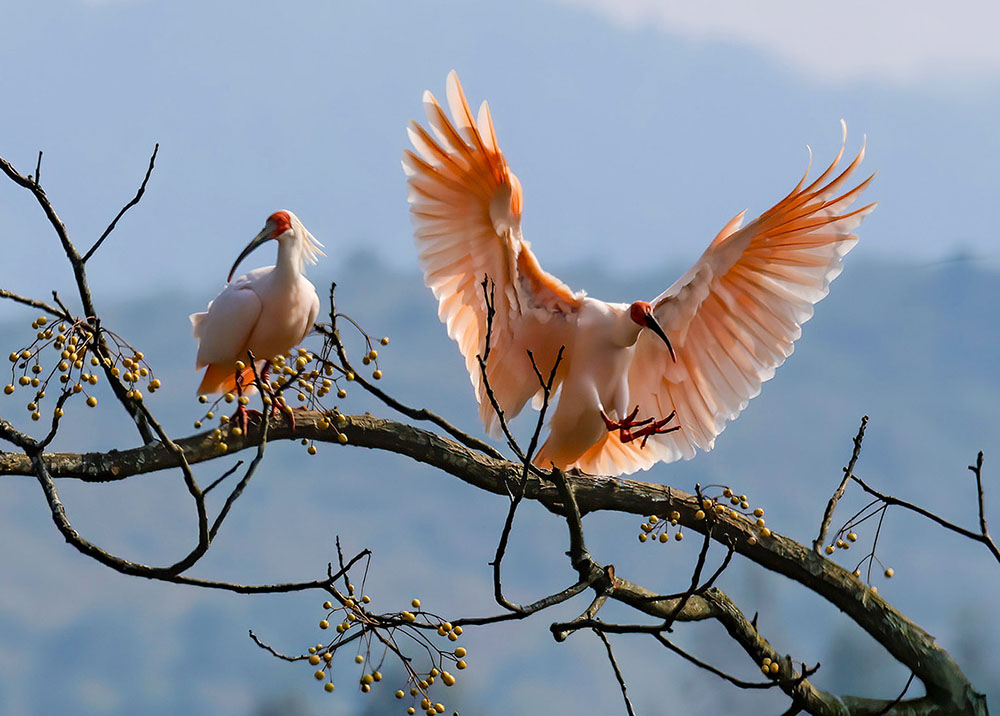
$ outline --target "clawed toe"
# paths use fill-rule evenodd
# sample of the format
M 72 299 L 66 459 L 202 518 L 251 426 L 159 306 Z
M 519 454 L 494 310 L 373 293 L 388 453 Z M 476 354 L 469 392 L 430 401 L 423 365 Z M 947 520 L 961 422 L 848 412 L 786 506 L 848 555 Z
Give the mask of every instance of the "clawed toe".
M 677 416 L 674 410 L 666 417 L 657 421 L 652 417 L 640 421 L 636 420 L 639 410 L 638 404 L 631 413 L 620 421 L 612 421 L 602 410 L 600 414 L 609 432 L 619 430 L 619 438 L 622 443 L 627 443 L 641 438 L 640 448 L 644 448 L 648 440 L 652 435 L 669 433 L 679 429 L 679 424 L 668 428 L 665 426 Z

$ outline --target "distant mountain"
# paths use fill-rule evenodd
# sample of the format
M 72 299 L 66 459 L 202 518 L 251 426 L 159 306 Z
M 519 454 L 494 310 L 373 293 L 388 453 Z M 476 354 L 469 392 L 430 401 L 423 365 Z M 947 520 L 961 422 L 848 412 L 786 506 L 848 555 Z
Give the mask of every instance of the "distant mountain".
M 872 418 L 858 472 L 880 488 L 933 509 L 962 524 L 974 525 L 975 493 L 966 465 L 985 449 L 989 507 L 997 510 L 999 372 L 995 306 L 1000 305 L 1000 276 L 963 259 L 925 266 L 849 262 L 787 363 L 719 439 L 716 451 L 640 475 L 690 490 L 695 482 L 729 484 L 766 508 L 770 526 L 801 541 L 811 540 L 845 463 L 862 413 Z M 277 661 L 249 642 L 247 628 L 289 654 L 319 640 L 320 596 L 243 597 L 124 578 L 86 559 L 61 542 L 33 480 L 5 477 L 0 492 L 0 699 L 4 714 L 318 714 L 403 713 L 356 692 L 354 666 L 344 657 L 333 696 L 320 691 L 308 666 Z M 313 458 L 298 444 L 275 444 L 205 560 L 193 573 L 244 582 L 315 578 L 324 572 L 338 534 L 349 552 L 370 546 L 375 552 L 365 589 L 384 610 L 399 609 L 418 595 L 427 608 L 449 616 L 493 613 L 489 567 L 506 503 L 400 457 L 324 444 Z M 619 713 L 621 698 L 599 642 L 584 633 L 559 646 L 548 635 L 547 622 L 577 615 L 586 605 L 573 603 L 521 623 L 465 632 L 469 666 L 449 707 L 464 714 Z M 877 581 L 881 593 L 950 648 L 977 687 L 1000 699 L 1000 684 L 986 645 L 1000 637 L 994 601 L 1000 590 L 1000 570 L 978 546 L 948 536 L 928 523 L 890 510 L 877 551 L 897 576 Z M 411 405 L 429 407 L 480 435 L 471 388 L 461 359 L 438 322 L 433 300 L 416 275 L 398 273 L 372 257 L 357 256 L 339 270 L 338 308 L 390 343 L 380 354 L 384 388 Z M 892 697 L 909 675 L 823 600 L 738 559 L 720 584 L 749 613 L 759 612 L 760 631 L 780 650 L 809 663 L 824 662 L 814 681 L 822 688 Z M 70 519 L 86 537 L 131 559 L 165 564 L 188 549 L 195 538 L 189 500 L 178 475 L 163 473 L 98 487 L 59 483 Z M 199 412 L 187 313 L 202 308 L 208 296 L 172 293 L 106 307 L 105 323 L 146 353 L 165 387 L 148 401 L 174 436 L 188 433 Z M 742 693 L 636 637 L 614 640 L 638 712 L 691 714 L 778 713 L 788 705 L 779 693 Z M 588 545 L 597 558 L 652 589 L 682 588 L 696 552 L 688 542 L 652 547 L 637 544 L 635 518 L 596 513 L 587 517 Z M 528 504 L 518 515 L 503 582 L 514 600 L 530 600 L 572 582 L 562 523 Z M 74 404 L 56 449 L 83 450 L 134 445 L 138 438 L 104 398 L 96 413 Z M 651 297 L 680 274 L 666 267 L 625 283 L 596 266 L 582 265 L 557 272 L 571 285 L 612 300 Z M 750 679 L 755 669 L 712 624 L 678 626 L 676 641 Z M 0 327 L 5 352 L 30 336 L 31 313 Z M 399 417 L 353 390 L 341 408 Z M 0 415 L 31 425 L 17 395 L 0 398 Z M 841 521 L 864 502 L 852 489 L 836 515 Z M 206 481 L 246 454 L 198 468 Z M 874 530 L 865 528 L 851 559 L 866 553 Z M 349 328 L 344 335 L 360 356 L 361 345 Z M 388 677 L 379 689 L 395 690 Z

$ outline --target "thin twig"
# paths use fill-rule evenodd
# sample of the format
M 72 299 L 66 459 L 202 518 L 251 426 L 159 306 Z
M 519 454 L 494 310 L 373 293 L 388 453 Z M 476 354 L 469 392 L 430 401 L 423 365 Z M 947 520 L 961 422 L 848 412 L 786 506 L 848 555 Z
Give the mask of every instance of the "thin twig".
M 157 142 L 150 158 L 147 170 L 139 188 L 135 195 L 118 213 L 101 235 L 95 243 L 86 253 L 82 258 L 82 262 L 86 263 L 102 244 L 115 228 L 118 222 L 130 208 L 138 204 L 143 195 L 154 168 L 155 162 L 159 147 Z
M 894 707 L 900 703 L 907 692 L 916 674 L 912 672 L 911 673 L 905 685 L 897 697 L 886 705 L 884 708 L 873 714 L 870 716 L 884 716 L 890 712 Z
M 843 470 L 844 476 L 840 484 L 827 504 L 817 538 L 813 542 L 813 549 L 818 554 L 822 553 L 824 543 L 836 506 L 844 494 L 847 486 L 853 475 L 855 465 L 860 455 L 864 435 L 868 420 L 868 416 L 863 416 L 858 432 L 854 439 L 854 448 L 848 464 Z
M 614 656 L 610 642 L 604 633 L 597 629 L 593 629 L 594 633 L 601 639 L 606 649 L 608 657 L 613 669 L 620 688 L 625 705 L 629 716 L 635 716 L 635 713 L 627 693 L 627 687 L 623 676 Z
M 424 408 L 418 409 L 405 405 L 366 380 L 355 370 L 349 361 L 336 322 L 338 315 L 335 308 L 334 294 L 336 286 L 332 281 L 329 294 L 330 310 L 330 328 L 320 325 L 313 326 L 317 332 L 329 338 L 333 344 L 343 368 L 353 373 L 355 382 L 390 408 L 414 420 L 428 421 L 438 426 L 465 446 L 500 460 L 505 459 L 502 453 L 486 443 L 464 432 L 440 416 Z

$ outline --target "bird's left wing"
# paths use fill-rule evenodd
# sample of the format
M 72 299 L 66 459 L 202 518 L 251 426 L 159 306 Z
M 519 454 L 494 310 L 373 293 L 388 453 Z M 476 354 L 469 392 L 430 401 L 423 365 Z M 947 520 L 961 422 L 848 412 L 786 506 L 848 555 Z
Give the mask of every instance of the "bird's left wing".
M 628 473 L 658 462 L 693 458 L 697 449 L 710 450 L 727 423 L 738 415 L 794 349 L 793 343 L 801 334 L 801 326 L 813 315 L 813 305 L 828 294 L 830 282 L 842 271 L 842 257 L 858 242 L 854 231 L 876 204 L 848 210 L 873 177 L 842 193 L 844 185 L 863 159 L 864 148 L 843 172 L 833 177 L 844 151 L 843 145 L 836 159 L 820 177 L 805 187 L 805 176 L 787 197 L 742 229 L 742 213 L 727 224 L 698 261 L 681 279 L 653 301 L 654 314 L 677 352 L 673 362 L 660 339 L 646 330 L 641 333 L 629 374 L 629 398 L 640 406 L 640 416 L 662 418 L 676 410 L 676 431 L 651 437 L 644 449 L 639 440 L 623 444 L 611 435 L 588 458 L 594 468 L 602 457 L 608 464 L 625 466 Z
M 453 70 L 447 78 L 447 95 L 452 121 L 429 91 L 423 97 L 430 131 L 412 121 L 407 131 L 415 152 L 404 149 L 402 163 L 408 179 L 410 209 L 416 243 L 426 282 L 439 302 L 439 316 L 462 352 L 480 404 L 480 414 L 488 430 L 496 427 L 496 416 L 486 396 L 477 356 L 484 354 L 489 313 L 482 284 L 487 276 L 493 286 L 494 308 L 487 376 L 499 404 L 507 418 L 515 416 L 540 387 L 526 351 L 531 350 L 539 369 L 547 374 L 561 345 L 569 347 L 572 318 L 582 305 L 583 293 L 574 293 L 555 277 L 542 270 L 521 233 L 522 190 L 499 148 L 488 106 L 485 101 L 475 119 Z

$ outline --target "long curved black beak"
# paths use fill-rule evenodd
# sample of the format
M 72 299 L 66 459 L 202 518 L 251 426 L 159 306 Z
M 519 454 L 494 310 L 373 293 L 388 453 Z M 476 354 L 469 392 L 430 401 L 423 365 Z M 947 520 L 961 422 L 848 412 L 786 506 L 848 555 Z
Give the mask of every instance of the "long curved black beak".
M 666 335 L 662 328 L 656 320 L 654 316 L 651 313 L 646 316 L 646 326 L 660 337 L 665 343 L 673 361 L 676 362 L 676 356 L 670 341 Z
M 243 250 L 234 263 L 228 275 L 227 282 L 231 282 L 233 276 L 238 266 L 245 258 L 266 241 L 270 239 L 270 227 L 265 227 Z

